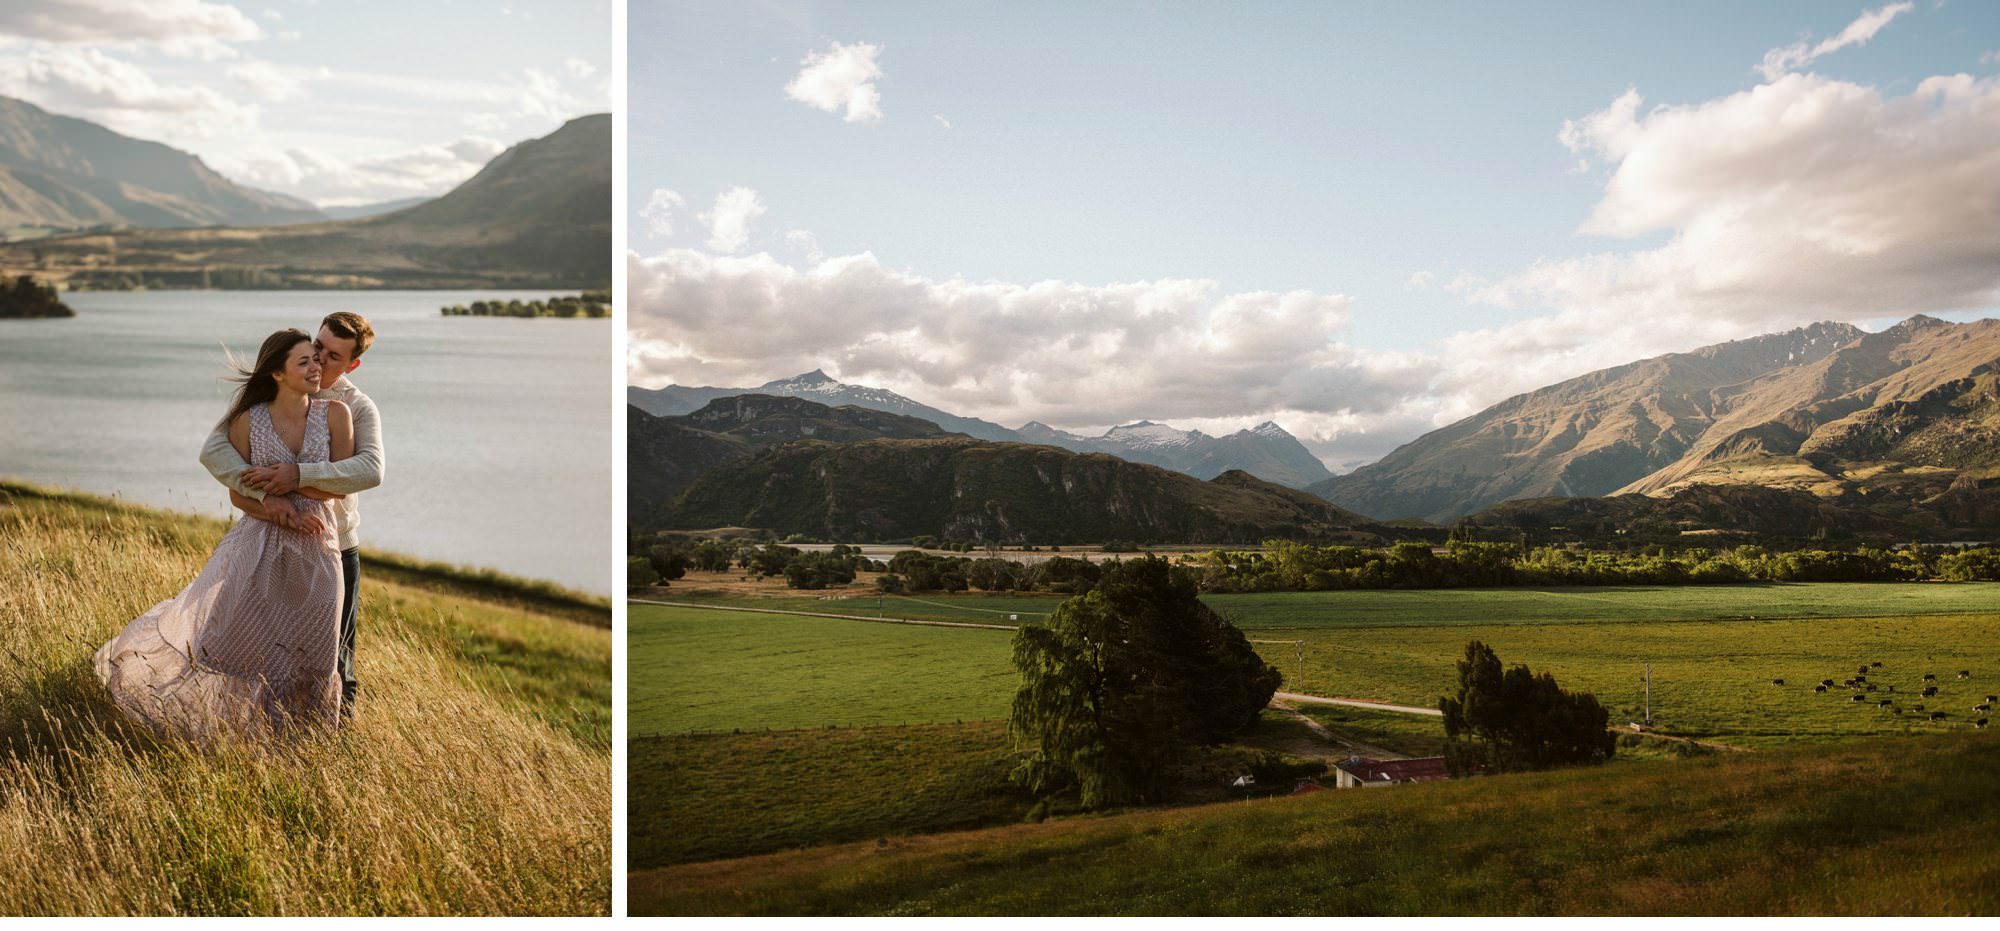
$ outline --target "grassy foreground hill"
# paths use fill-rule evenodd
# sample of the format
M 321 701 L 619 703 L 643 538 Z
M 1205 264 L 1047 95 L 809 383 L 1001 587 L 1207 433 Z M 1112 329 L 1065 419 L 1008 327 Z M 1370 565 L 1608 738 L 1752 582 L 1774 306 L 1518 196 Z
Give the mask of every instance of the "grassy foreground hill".
M 373 553 L 365 554 L 357 662 L 365 689 L 358 717 L 349 727 L 272 746 L 226 745 L 206 750 L 154 737 L 124 723 L 93 674 L 90 654 L 129 620 L 184 587 L 203 565 L 225 526 L 217 521 L 128 506 L 104 499 L 0 482 L 0 791 L 0 847 L 11 861 L 0 872 L 0 914 L 609 914 L 611 872 L 610 637 L 604 603 L 532 582 L 461 572 Z
M 1724 754 L 1660 766 L 1617 766 L 1301 796 L 938 835 L 895 838 L 664 868 L 632 875 L 632 914 L 1401 915 L 1530 914 L 1665 915 L 1992 914 L 2000 910 L 2000 864 L 1994 839 L 2000 824 L 2000 740 L 1986 732 L 1746 754 Z

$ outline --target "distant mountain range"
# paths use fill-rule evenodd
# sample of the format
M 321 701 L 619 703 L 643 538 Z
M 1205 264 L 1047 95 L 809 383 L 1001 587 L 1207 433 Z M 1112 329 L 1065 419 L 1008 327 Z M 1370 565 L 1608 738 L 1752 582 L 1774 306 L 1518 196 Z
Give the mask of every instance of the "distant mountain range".
M 69 230 L 99 227 L 141 227 L 260 226 L 324 221 L 329 217 L 304 200 L 237 184 L 214 172 L 196 156 L 159 143 L 130 138 L 88 121 L 54 114 L 19 99 L 0 97 L 0 231 L 26 229 Z
M 1312 486 L 1311 492 L 1377 518 L 1417 517 L 1442 524 L 1510 500 L 1644 493 L 1659 496 L 1695 484 L 1749 484 L 1807 492 L 1830 501 L 1897 498 L 1914 506 L 1943 492 L 1962 477 L 1977 483 L 2000 459 L 2000 411 L 1991 389 L 2000 360 L 2000 320 L 1955 324 L 1919 315 L 1875 335 L 1841 323 L 1827 323 L 1653 358 L 1592 373 L 1515 397 L 1402 446 L 1378 462 Z
M 364 288 L 580 288 L 608 286 L 611 279 L 611 118 L 602 114 L 573 119 L 548 136 L 519 143 L 492 159 L 479 173 L 443 196 L 391 211 L 342 221 L 328 221 L 316 211 L 278 226 L 137 229 L 64 235 L 0 244 L 0 273 L 34 273 L 38 279 L 85 287 Z M 176 153 L 198 168 L 200 161 L 157 145 L 159 159 Z M 212 223 L 239 223 L 219 216 Z
M 1031 423 L 1016 432 L 969 418 L 952 418 L 1002 439 L 925 435 L 936 422 L 906 413 L 934 411 L 890 392 L 842 385 L 818 372 L 765 385 L 762 398 L 710 397 L 733 389 L 632 389 L 631 400 L 669 407 L 706 399 L 699 426 L 633 412 L 635 495 L 649 481 L 647 513 L 662 526 L 696 528 L 741 524 L 858 541 L 930 533 L 965 539 L 1048 540 L 1133 538 L 1190 542 L 1291 538 L 1423 536 L 1422 524 L 1464 523 L 1503 538 L 1660 541 L 1731 540 L 1889 542 L 1991 539 L 2000 533 L 2000 319 L 1955 324 L 1919 315 L 1877 334 L 1834 322 L 1667 355 L 1595 372 L 1513 398 L 1404 445 L 1379 462 L 1299 492 L 1230 469 L 1210 481 L 1132 460 L 1143 454 L 1186 463 L 1187 451 L 1264 430 L 1217 438 L 1143 421 L 1089 439 Z M 776 395 L 839 398 L 851 407 L 783 406 Z M 894 409 L 900 419 L 871 422 L 856 419 L 869 407 Z M 695 467 L 653 469 L 668 459 Z
M 1185 474 L 1100 454 L 1078 453 L 1050 446 L 990 442 L 962 436 L 931 439 L 874 439 L 843 443 L 809 439 L 781 444 L 732 460 L 707 472 L 657 513 L 652 526 L 670 529 L 753 527 L 847 541 L 904 540 L 927 534 L 950 540 L 1053 544 L 1117 541 L 1252 544 L 1272 537 L 1377 544 L 1400 533 L 1307 494 L 1233 470 L 1206 482 Z
M 1073 451 L 1103 453 L 1208 479 L 1232 470 L 1242 470 L 1264 480 L 1297 488 L 1331 476 L 1323 464 L 1283 428 L 1270 422 L 1220 438 L 1146 421 L 1115 427 L 1098 437 L 1087 437 L 1031 422 L 1015 430 L 984 420 L 960 416 L 922 404 L 894 392 L 871 387 L 846 385 L 817 370 L 753 388 L 728 388 L 669 386 L 660 389 L 628 388 L 628 403 L 649 413 L 664 416 L 688 413 L 718 398 L 752 394 L 808 398 L 831 406 L 848 405 L 924 419 L 947 431 L 989 441 L 1051 445 Z
M 691 414 L 660 418 L 628 405 L 628 513 L 633 523 L 647 523 L 656 510 L 710 470 L 778 444 L 807 439 L 846 442 L 879 438 L 930 438 L 950 435 L 929 421 L 855 406 L 832 407 L 802 398 L 753 394 L 715 399 Z

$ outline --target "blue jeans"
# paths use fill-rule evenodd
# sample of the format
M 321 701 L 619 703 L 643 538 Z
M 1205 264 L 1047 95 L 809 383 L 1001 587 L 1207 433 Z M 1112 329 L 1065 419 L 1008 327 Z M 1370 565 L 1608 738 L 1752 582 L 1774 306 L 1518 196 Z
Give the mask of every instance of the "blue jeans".
M 352 703 L 358 694 L 358 684 L 354 670 L 354 657 L 356 630 L 359 560 L 357 547 L 341 551 L 341 560 L 344 588 L 340 619 L 340 645 L 338 659 L 338 669 L 341 680 L 343 704 Z

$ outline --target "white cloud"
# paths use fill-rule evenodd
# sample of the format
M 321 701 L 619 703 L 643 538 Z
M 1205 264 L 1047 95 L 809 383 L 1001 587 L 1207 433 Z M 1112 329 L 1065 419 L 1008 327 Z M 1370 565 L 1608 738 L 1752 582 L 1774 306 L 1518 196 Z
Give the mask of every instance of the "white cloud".
M 1059 281 L 1024 283 L 931 278 L 886 268 L 871 254 L 847 255 L 796 267 L 766 254 L 722 256 L 682 249 L 647 258 L 628 256 L 631 347 L 628 363 L 632 383 L 747 385 L 823 366 L 843 379 L 896 390 L 934 405 L 1015 425 L 1033 419 L 1061 426 L 1101 425 L 1147 417 L 1195 426 L 1236 429 L 1273 418 L 1325 450 L 1344 436 L 1414 420 L 1429 424 L 1438 402 L 1421 396 L 1435 372 L 1435 361 L 1415 354 L 1361 352 L 1338 341 L 1353 304 L 1347 296 L 1306 291 L 1223 293 L 1215 281 L 1178 279 L 1093 285 Z
M 466 126 L 476 132 L 489 133 L 496 133 L 502 130 L 507 124 L 507 118 L 501 114 L 484 112 L 465 113 L 461 118 L 461 122 Z
M 572 78 L 582 79 L 590 77 L 598 69 L 592 64 L 579 58 L 571 57 L 565 60 L 564 65 L 566 70 Z
M 735 252 L 748 244 L 750 224 L 767 210 L 756 190 L 741 186 L 736 186 L 724 191 L 717 196 L 710 210 L 700 214 L 699 219 L 711 229 L 707 243 L 709 249 L 724 253 Z
M 785 237 L 786 242 L 802 253 L 809 261 L 818 262 L 824 258 L 824 253 L 820 247 L 814 234 L 810 230 L 796 229 L 786 230 Z
M 282 21 L 283 17 L 281 12 L 272 8 L 266 8 L 262 11 L 262 15 L 268 20 L 275 22 Z
M 279 102 L 298 96 L 301 92 L 301 81 L 293 75 L 266 62 L 252 61 L 229 66 L 225 73 L 231 78 L 250 89 L 259 99 L 269 102 Z
M 835 41 L 827 51 L 810 53 L 802 62 L 802 68 L 785 89 L 787 97 L 828 112 L 845 110 L 844 119 L 849 122 L 867 122 L 881 119 L 880 93 L 874 83 L 883 74 L 876 60 L 882 47 L 871 43 L 843 44 Z
M 254 21 L 233 6 L 201 0 L 33 0 L 0 5 L 0 34 L 59 42 L 141 42 L 162 44 L 201 40 L 232 42 L 260 39 L 264 34 Z
M 1810 46 L 1804 41 L 1768 51 L 1756 69 L 1768 80 L 1773 80 L 1834 51 L 1854 45 L 1865 44 L 1899 15 L 1913 10 L 1912 2 L 1899 2 L 1864 12 L 1849 24 L 1837 35 Z
M 416 196 L 442 194 L 471 176 L 506 148 L 500 141 L 479 137 L 465 137 L 448 144 L 425 146 L 378 156 L 344 159 L 301 148 L 256 151 L 221 166 L 235 177 L 257 186 L 283 189 L 324 206 L 360 204 Z
M 259 119 L 257 106 L 241 103 L 204 86 L 160 84 L 140 68 L 93 48 L 33 42 L 25 52 L 0 57 L 0 94 L 26 99 L 55 112 L 87 119 L 139 138 L 187 142 L 253 129 Z
M 1433 272 L 1426 270 L 1419 270 L 1410 275 L 1406 283 L 1407 287 L 1419 289 L 1427 288 L 1435 277 Z
M 1980 56 L 1979 63 L 1983 65 L 1993 65 L 2000 64 L 2000 50 L 1995 50 L 1984 53 Z
M 940 114 L 933 114 L 933 119 L 944 129 L 948 130 L 952 128 L 951 120 Z
M 1993 306 L 2000 296 L 2000 107 L 2000 78 L 1930 77 L 1905 96 L 1885 96 L 1879 89 L 1806 74 L 1788 74 L 1766 85 L 1693 105 L 1659 107 L 1641 117 L 1637 91 L 1629 91 L 1596 114 L 1565 124 L 1560 138 L 1575 151 L 1603 158 L 1614 168 L 1581 233 L 1627 238 L 1668 235 L 1659 247 L 1544 260 L 1502 280 L 1453 283 L 1474 301 L 1554 313 L 1456 336 L 1446 342 L 1453 378 L 1526 389 L 1606 365 L 1828 319 L 1854 321 Z
M 672 235 L 672 212 L 684 204 L 683 196 L 672 190 L 661 188 L 652 191 L 646 205 L 640 212 L 641 217 L 648 221 L 649 229 L 653 236 L 662 238 Z
M 538 68 L 530 67 L 523 71 L 524 81 L 520 88 L 517 103 L 518 115 L 562 119 L 566 119 L 581 112 L 579 101 L 561 86 L 561 82 L 554 76 Z

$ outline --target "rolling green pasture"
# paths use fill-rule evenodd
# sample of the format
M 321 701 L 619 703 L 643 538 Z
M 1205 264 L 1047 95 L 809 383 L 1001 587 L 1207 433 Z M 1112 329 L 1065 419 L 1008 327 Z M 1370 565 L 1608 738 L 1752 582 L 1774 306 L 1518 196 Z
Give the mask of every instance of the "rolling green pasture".
M 999 630 L 924 627 L 634 604 L 628 614 L 628 722 L 631 736 L 760 729 L 902 724 L 1004 719 L 1017 682 L 1011 663 L 1011 633 Z
M 1298 593 L 1210 597 L 1254 640 L 1306 641 L 1304 670 L 1288 643 L 1257 645 L 1286 674 L 1286 689 L 1430 707 L 1451 684 L 1466 640 L 1483 639 L 1506 661 L 1552 672 L 1567 687 L 1594 692 L 1621 723 L 1643 716 L 1645 664 L 1653 664 L 1653 717 L 1670 731 L 1755 746 L 1788 741 L 1964 728 L 1976 715 L 1969 710 L 1987 694 L 2000 693 L 2000 586 L 1827 584 L 1674 588 Z M 634 735 L 772 728 L 919 723 L 1003 718 L 1015 686 L 1008 633 L 635 605 L 631 609 L 631 709 Z M 983 611 L 1053 607 L 1054 597 L 976 596 L 926 597 L 941 608 L 903 600 L 901 616 L 992 621 Z M 1881 690 L 1857 704 L 1845 689 L 1818 695 L 1810 687 L 1823 678 L 1845 679 L 1867 662 L 1883 662 L 1868 678 Z M 855 613 L 860 600 L 829 602 L 806 598 L 787 608 Z M 1939 674 L 1940 697 L 1916 698 L 1925 672 Z M 1934 724 L 1911 712 L 1916 703 L 1952 716 Z M 1892 684 L 1904 716 L 1876 706 Z M 716 602 L 775 608 L 776 598 Z M 1961 668 L 1974 672 L 1969 682 L 1953 678 Z

